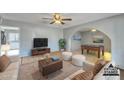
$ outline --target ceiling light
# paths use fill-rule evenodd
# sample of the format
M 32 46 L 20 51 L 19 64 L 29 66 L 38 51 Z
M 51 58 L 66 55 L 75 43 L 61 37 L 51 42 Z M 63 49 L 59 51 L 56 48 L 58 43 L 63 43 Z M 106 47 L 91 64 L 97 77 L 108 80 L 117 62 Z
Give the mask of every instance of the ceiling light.
M 56 24 L 60 24 L 61 22 L 58 20 L 55 21 Z
M 95 29 L 90 30 L 93 32 L 94 32 L 98 31 Z

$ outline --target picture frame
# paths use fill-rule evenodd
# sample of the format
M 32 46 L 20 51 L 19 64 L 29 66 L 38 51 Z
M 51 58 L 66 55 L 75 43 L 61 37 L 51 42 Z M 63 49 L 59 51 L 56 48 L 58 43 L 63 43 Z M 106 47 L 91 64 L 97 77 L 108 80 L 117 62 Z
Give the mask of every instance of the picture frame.
M 81 36 L 79 35 L 74 35 L 73 38 L 73 40 L 81 41 Z
M 104 37 L 102 36 L 94 36 L 93 39 L 93 43 L 104 43 Z

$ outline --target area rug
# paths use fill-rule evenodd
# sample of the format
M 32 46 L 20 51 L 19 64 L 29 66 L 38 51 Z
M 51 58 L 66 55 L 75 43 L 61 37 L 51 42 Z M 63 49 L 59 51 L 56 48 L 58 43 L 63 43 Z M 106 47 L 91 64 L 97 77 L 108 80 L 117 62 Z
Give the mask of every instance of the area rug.
M 62 80 L 64 79 L 75 72 L 80 69 L 82 69 L 81 67 L 75 66 L 71 64 L 71 61 L 63 61 L 63 69 L 57 71 L 51 74 L 49 74 L 47 78 L 42 76 L 43 75 L 39 72 L 38 61 L 39 60 L 43 59 L 44 55 L 40 56 L 42 55 L 38 56 L 34 56 L 24 57 L 20 60 L 22 60 L 21 62 L 18 78 L 20 80 Z M 99 59 L 95 56 L 91 55 L 85 55 L 86 56 L 86 60 L 89 62 L 94 63 Z M 49 55 L 54 56 L 60 56 L 58 57 L 62 58 L 62 56 L 60 52 L 53 52 Z M 74 54 L 81 54 L 80 50 L 78 53 L 78 51 L 73 53 Z
M 21 80 L 63 80 L 64 79 L 78 70 L 82 68 L 80 67 L 79 67 L 72 65 L 70 61 L 63 61 L 63 69 L 57 71 L 51 74 L 49 74 L 47 78 L 42 76 L 43 75 L 39 72 L 38 63 L 39 62 L 35 62 L 24 64 L 23 63 L 20 67 L 20 70 L 18 79 Z

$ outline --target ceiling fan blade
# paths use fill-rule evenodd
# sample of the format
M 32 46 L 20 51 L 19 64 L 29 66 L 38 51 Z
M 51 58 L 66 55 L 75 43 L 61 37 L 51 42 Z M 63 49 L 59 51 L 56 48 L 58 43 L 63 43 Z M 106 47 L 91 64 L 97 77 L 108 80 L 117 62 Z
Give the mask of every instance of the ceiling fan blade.
M 66 18 L 62 19 L 62 21 L 72 21 L 72 19 L 70 18 Z
M 61 24 L 64 25 L 65 23 L 61 21 Z
M 50 24 L 54 24 L 55 22 L 56 21 L 52 21 L 51 23 L 50 21 Z
M 47 19 L 52 20 L 52 18 L 41 18 L 43 19 Z

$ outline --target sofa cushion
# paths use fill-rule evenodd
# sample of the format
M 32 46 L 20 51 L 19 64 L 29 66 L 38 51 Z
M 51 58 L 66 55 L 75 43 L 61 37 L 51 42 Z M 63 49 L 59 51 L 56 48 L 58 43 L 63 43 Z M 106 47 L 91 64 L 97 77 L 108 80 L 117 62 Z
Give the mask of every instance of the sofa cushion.
M 3 72 L 8 66 L 10 62 L 10 59 L 5 55 L 4 55 L 0 57 L 0 72 Z
M 88 71 L 81 73 L 72 78 L 72 80 L 89 80 L 93 79 L 93 72 L 91 71 Z
M 101 61 L 97 62 L 94 67 L 93 70 L 93 72 L 94 76 L 104 67 L 105 63 L 102 59 Z
M 86 72 L 82 69 L 78 70 L 75 72 L 69 75 L 69 76 L 64 79 L 65 80 L 70 80 L 75 76 L 81 73 Z
M 94 77 L 93 80 L 120 80 L 120 70 L 118 68 L 118 72 L 119 76 L 103 76 L 104 72 L 104 69 L 109 67 L 110 64 L 112 64 L 112 62 L 110 62 L 106 64 L 105 65 Z
M 0 80 L 17 80 L 18 79 L 18 75 L 20 62 L 19 61 L 17 62 L 13 62 L 10 64 L 9 65 L 6 69 L 5 71 L 0 73 Z

